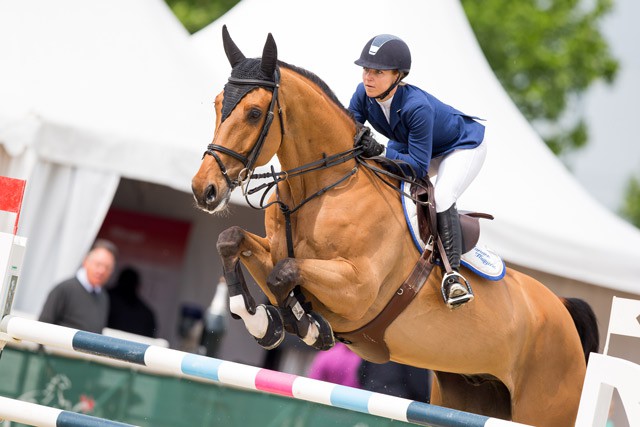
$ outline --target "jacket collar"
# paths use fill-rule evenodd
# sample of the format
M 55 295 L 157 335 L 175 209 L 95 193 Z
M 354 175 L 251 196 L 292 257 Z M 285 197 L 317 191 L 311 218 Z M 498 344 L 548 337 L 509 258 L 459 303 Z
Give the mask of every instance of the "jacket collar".
M 404 85 L 398 85 L 392 101 L 390 112 L 390 125 L 393 130 L 398 124 L 400 120 L 400 113 L 402 108 L 405 104 L 405 93 L 406 93 Z
M 367 98 L 369 102 L 369 113 L 373 120 L 390 133 L 393 131 L 400 121 L 400 112 L 404 103 L 405 94 L 404 85 L 398 85 L 391 104 L 389 123 L 388 122 L 381 107 L 374 98 Z

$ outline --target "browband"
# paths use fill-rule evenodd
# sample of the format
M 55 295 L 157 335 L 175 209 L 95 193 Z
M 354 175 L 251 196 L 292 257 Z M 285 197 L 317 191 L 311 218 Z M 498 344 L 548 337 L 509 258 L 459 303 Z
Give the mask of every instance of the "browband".
M 255 79 L 242 79 L 231 77 L 229 77 L 228 81 L 233 84 L 246 85 L 254 85 L 263 86 L 274 87 L 274 88 L 278 86 L 278 84 L 272 81 L 263 80 Z

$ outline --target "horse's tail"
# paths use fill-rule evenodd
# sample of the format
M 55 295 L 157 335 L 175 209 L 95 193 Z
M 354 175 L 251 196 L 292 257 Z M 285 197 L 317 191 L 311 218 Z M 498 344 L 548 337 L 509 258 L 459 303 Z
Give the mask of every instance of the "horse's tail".
M 594 312 L 589 304 L 582 299 L 574 298 L 561 298 L 562 302 L 569 312 L 575 324 L 577 330 L 579 334 L 586 361 L 588 362 L 590 352 L 598 352 L 599 348 L 599 333 L 597 320 Z

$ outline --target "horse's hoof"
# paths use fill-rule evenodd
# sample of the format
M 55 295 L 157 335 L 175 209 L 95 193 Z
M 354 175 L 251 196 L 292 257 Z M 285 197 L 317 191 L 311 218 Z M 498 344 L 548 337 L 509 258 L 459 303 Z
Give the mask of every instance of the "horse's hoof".
M 255 338 L 258 344 L 267 350 L 273 349 L 280 345 L 285 338 L 284 325 L 283 319 L 279 309 L 271 305 L 262 305 L 265 309 L 268 319 L 268 325 L 267 330 L 262 338 Z
M 219 233 L 217 244 L 217 249 L 220 256 L 224 258 L 236 258 L 241 244 L 244 239 L 245 234 L 243 229 L 237 226 L 233 226 Z
M 335 340 L 331 326 L 322 316 L 315 312 L 308 313 L 310 319 L 316 326 L 319 332 L 318 337 L 312 346 L 317 349 L 323 351 L 329 350 L 331 348 L 335 345 Z
M 281 303 L 285 301 L 291 291 L 296 285 L 300 278 L 300 274 L 298 269 L 296 260 L 291 258 L 285 258 L 277 263 L 267 279 L 267 285 L 273 294 L 277 301 Z

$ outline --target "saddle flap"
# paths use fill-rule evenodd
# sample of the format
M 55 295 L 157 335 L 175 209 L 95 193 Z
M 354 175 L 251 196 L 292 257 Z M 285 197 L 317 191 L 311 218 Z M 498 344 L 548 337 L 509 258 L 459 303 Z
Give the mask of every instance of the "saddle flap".
M 461 211 L 459 213 L 462 236 L 462 253 L 466 253 L 472 250 L 477 245 L 480 234 L 480 227 L 479 220 L 480 218 L 493 220 L 494 218 L 492 215 L 484 213 L 475 212 Z
M 460 222 L 462 238 L 462 253 L 466 253 L 473 249 L 476 245 L 479 239 L 480 234 L 480 230 L 479 217 L 473 216 L 466 213 L 459 213 Z
M 421 238 L 423 242 L 428 242 L 431 236 L 437 232 L 436 215 L 435 203 L 429 203 L 429 199 L 433 199 L 433 187 L 429 180 L 427 179 L 423 180 L 424 186 L 411 186 L 411 196 L 421 203 L 417 204 L 418 227 Z M 459 214 L 462 238 L 462 253 L 468 252 L 474 248 L 478 242 L 480 234 L 480 228 L 479 219 L 491 219 L 495 218 L 491 214 L 467 211 L 460 211 Z
M 431 184 L 428 180 L 425 181 L 426 187 L 411 185 L 411 195 L 418 203 L 416 204 L 417 210 L 418 228 L 422 242 L 428 242 L 432 234 L 431 230 L 437 230 L 435 222 L 435 206 L 430 203 L 428 199 L 432 198 L 433 192 Z

